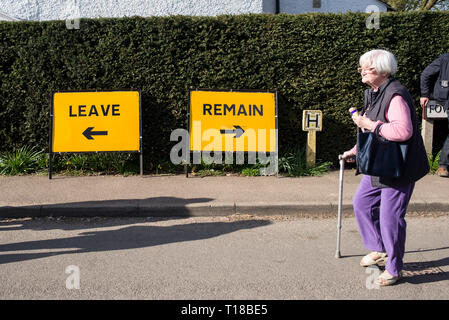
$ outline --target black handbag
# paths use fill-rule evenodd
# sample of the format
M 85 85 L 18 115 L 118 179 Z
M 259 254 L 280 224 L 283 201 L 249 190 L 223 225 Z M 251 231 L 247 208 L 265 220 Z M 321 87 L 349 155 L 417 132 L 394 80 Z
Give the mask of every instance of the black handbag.
M 380 125 L 372 132 L 362 132 L 359 128 L 357 134 L 357 174 L 361 173 L 372 176 L 397 178 L 401 177 L 404 171 L 406 158 L 408 147 L 408 142 L 397 142 L 388 140 L 380 136 L 378 132 L 380 127 Z

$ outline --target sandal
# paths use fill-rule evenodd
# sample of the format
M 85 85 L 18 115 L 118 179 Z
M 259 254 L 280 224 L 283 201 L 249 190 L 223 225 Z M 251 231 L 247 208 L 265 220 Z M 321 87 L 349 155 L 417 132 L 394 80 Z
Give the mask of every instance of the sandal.
M 397 277 L 393 276 L 386 270 L 378 277 L 377 282 L 377 284 L 380 286 L 389 286 L 394 284 L 399 280 L 402 278 L 401 271 Z
M 384 252 L 378 252 L 374 251 L 369 254 L 364 256 L 361 261 L 360 264 L 361 266 L 365 267 L 377 264 L 381 262 L 385 262 L 387 259 L 387 254 Z M 373 255 L 375 255 L 380 256 L 376 259 L 373 259 Z

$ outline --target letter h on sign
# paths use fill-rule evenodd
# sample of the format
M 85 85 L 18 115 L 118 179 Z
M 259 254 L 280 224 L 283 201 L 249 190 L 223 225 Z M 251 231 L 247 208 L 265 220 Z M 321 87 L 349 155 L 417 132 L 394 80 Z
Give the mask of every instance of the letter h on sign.
M 322 112 L 319 110 L 304 110 L 303 113 L 303 121 L 302 126 L 303 131 L 321 131 L 322 129 Z

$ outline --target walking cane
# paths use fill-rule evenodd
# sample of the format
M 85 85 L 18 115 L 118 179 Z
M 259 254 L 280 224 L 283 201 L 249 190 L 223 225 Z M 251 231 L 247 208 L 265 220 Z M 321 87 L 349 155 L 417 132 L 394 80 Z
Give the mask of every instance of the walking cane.
M 339 258 L 341 257 L 340 250 L 340 246 L 341 226 L 341 219 L 342 203 L 343 187 L 344 167 L 345 160 L 342 157 L 342 155 L 339 155 L 338 158 L 340 163 L 339 184 L 339 192 L 338 213 L 337 234 L 337 250 L 336 248 L 335 258 Z

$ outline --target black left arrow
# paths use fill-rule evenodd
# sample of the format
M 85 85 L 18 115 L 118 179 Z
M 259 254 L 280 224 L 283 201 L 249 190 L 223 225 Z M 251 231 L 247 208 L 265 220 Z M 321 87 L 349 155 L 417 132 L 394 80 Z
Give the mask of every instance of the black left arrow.
M 96 135 L 108 135 L 108 131 L 91 131 L 95 128 L 93 127 L 88 127 L 83 133 L 83 134 L 87 139 L 91 140 L 94 138 L 91 136 Z

